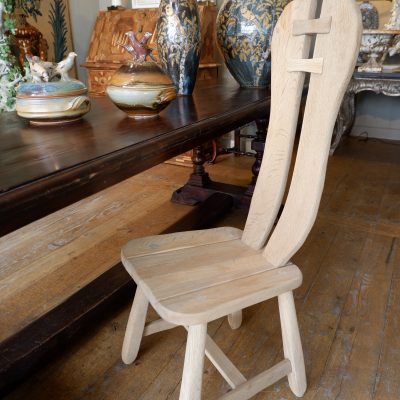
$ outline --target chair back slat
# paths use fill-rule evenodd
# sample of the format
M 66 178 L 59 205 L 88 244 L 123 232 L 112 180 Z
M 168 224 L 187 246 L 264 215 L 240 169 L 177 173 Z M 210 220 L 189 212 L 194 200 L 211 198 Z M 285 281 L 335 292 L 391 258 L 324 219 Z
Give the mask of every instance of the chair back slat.
M 326 34 L 318 34 L 316 38 L 313 59 L 323 58 L 323 74 L 311 74 L 303 124 L 297 153 L 295 166 L 287 199 L 281 217 L 268 242 L 264 251 L 264 255 L 270 263 L 276 266 L 285 265 L 292 256 L 303 244 L 311 229 L 316 217 L 323 189 L 332 134 L 340 105 L 354 69 L 360 45 L 362 26 L 360 12 L 355 0 L 323 0 L 321 11 L 321 18 L 332 18 L 330 32 Z M 285 15 L 285 25 L 290 24 L 287 20 L 291 17 L 298 17 L 293 13 Z M 287 113 L 282 113 L 280 119 L 288 118 Z M 271 97 L 283 95 L 275 91 Z M 294 0 L 295 4 L 304 0 Z M 271 188 L 263 188 L 264 192 Z M 268 168 L 267 164 L 261 168 Z M 276 34 L 281 35 L 280 30 Z
M 242 239 L 248 245 L 256 249 L 261 249 L 265 244 L 278 213 L 284 193 L 291 159 L 294 140 L 305 77 L 305 72 L 289 72 L 286 67 L 288 59 L 303 59 L 309 56 L 311 44 L 311 35 L 292 36 L 292 30 L 293 20 L 305 21 L 315 17 L 318 0 L 301 0 L 292 2 L 286 7 L 275 28 L 272 43 L 271 98 L 271 105 L 269 126 L 265 146 L 266 151 L 263 158 L 262 164 Z

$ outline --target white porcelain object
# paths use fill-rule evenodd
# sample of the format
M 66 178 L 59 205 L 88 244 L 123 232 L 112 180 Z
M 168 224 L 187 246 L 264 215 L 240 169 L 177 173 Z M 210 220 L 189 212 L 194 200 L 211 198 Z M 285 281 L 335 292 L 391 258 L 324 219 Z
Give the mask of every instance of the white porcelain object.
M 358 68 L 358 71 L 363 72 L 382 72 L 382 63 L 386 57 L 387 54 L 392 45 L 395 36 L 400 34 L 400 31 L 392 30 L 374 30 L 364 30 L 363 32 L 360 50 L 360 53 L 368 56 L 368 60 Z
M 385 26 L 385 29 L 390 30 L 396 30 L 400 29 L 400 0 L 393 0 L 392 3 L 393 3 L 391 13 L 391 17 L 389 21 Z

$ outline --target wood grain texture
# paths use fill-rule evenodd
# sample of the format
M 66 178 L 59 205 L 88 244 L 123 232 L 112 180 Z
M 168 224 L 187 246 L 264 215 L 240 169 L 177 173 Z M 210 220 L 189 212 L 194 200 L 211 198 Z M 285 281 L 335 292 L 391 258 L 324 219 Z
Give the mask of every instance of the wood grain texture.
M 309 19 L 315 17 L 317 1 L 308 1 L 301 4 L 295 1 L 289 4 L 283 17 L 275 28 L 275 34 L 272 41 L 272 53 L 276 52 L 271 71 L 271 93 L 277 94 L 271 101 L 270 119 L 265 146 L 267 150 L 264 154 L 256 188 L 252 200 L 249 214 L 243 236 L 243 241 L 250 246 L 259 249 L 264 246 L 276 219 L 284 194 L 292 153 L 294 138 L 297 127 L 297 122 L 305 76 L 305 73 L 289 73 L 286 68 L 286 60 L 293 58 L 307 58 L 310 52 L 311 38 L 307 35 L 291 37 L 291 29 L 293 22 L 292 15 L 296 15 L 296 19 Z M 282 93 L 288 94 L 284 97 Z
M 317 35 L 313 58 L 324 58 L 324 69 L 322 74 L 311 74 L 304 117 L 294 170 L 284 209 L 278 224 L 270 238 L 264 252 L 266 258 L 275 266 L 284 265 L 301 246 L 304 242 L 316 218 L 324 184 L 326 167 L 328 158 L 332 133 L 340 105 L 349 81 L 353 73 L 360 44 L 362 27 L 359 10 L 355 2 L 341 1 L 324 1 L 322 5 L 321 17 L 332 17 L 331 29 L 329 34 Z M 280 129 L 278 124 L 275 129 Z
M 332 18 L 331 16 L 321 18 L 306 20 L 298 20 L 293 22 L 293 26 L 292 33 L 294 36 L 298 36 L 308 34 L 326 34 L 330 32 L 331 28 Z
M 205 347 L 207 331 L 207 324 L 202 324 L 200 325 L 193 325 L 188 328 L 188 337 L 187 341 L 182 380 L 179 400 L 201 400 L 202 384 L 202 379 L 205 351 Z

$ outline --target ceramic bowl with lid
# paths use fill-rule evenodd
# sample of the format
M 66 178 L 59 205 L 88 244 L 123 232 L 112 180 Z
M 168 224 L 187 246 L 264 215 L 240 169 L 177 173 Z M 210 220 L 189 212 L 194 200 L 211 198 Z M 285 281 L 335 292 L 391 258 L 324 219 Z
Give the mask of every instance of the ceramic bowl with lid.
M 117 70 L 112 77 L 106 89 L 106 93 L 117 107 L 126 113 L 130 117 L 136 119 L 153 118 L 158 116 L 159 112 L 165 108 L 172 100 L 176 98 L 176 89 L 170 77 L 163 71 L 159 65 L 154 62 L 141 61 L 140 62 L 134 60 L 126 63 Z
M 42 125 L 61 124 L 78 120 L 90 110 L 90 100 L 87 94 L 87 87 L 81 82 L 73 79 L 66 81 L 62 80 L 54 82 L 36 82 L 22 83 L 17 90 L 16 108 L 17 114 L 21 117 L 29 120 L 31 124 Z

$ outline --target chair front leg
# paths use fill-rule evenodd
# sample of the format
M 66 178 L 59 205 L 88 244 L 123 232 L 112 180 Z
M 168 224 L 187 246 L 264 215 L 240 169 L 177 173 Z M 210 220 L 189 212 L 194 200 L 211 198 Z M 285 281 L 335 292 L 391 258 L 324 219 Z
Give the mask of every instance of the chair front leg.
M 145 295 L 138 285 L 136 292 L 127 325 L 122 350 L 122 359 L 125 364 L 129 364 L 133 363 L 137 356 L 142 338 L 149 303 Z
M 307 387 L 303 354 L 299 330 L 293 296 L 293 292 L 290 291 L 278 296 L 279 308 L 282 332 L 284 355 L 286 359 L 290 360 L 292 371 L 288 374 L 289 385 L 293 393 L 298 397 L 303 397 Z
M 207 332 L 207 324 L 189 326 L 185 357 L 182 381 L 179 400 L 201 400 L 202 379 L 205 353 L 205 347 Z

